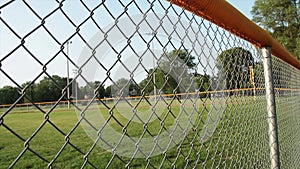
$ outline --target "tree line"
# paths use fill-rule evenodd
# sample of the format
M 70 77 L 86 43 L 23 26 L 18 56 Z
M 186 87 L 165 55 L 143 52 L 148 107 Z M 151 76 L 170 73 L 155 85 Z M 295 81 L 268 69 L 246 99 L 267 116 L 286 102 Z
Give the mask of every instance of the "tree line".
M 219 71 L 217 81 L 222 79 L 222 83 L 219 83 L 213 86 L 212 83 L 212 79 L 217 79 L 205 74 L 201 74 L 197 73 L 197 65 L 195 61 L 195 57 L 187 50 L 174 50 L 162 56 L 159 64 L 153 69 L 148 70 L 147 75 L 142 81 L 137 82 L 133 79 L 120 78 L 111 85 L 105 87 L 105 85 L 99 81 L 89 82 L 84 86 L 79 86 L 76 81 L 70 80 L 74 85 L 69 85 L 70 95 L 79 99 L 85 99 L 93 97 L 94 95 L 98 98 L 125 96 L 152 95 L 154 94 L 154 90 L 156 90 L 157 94 L 172 94 L 198 91 L 202 92 L 211 90 L 212 86 L 215 90 L 238 88 L 245 87 L 251 85 L 248 76 L 241 76 L 249 73 L 249 65 L 253 64 L 253 58 L 250 52 L 240 48 L 233 48 L 223 52 L 219 56 L 216 64 Z M 18 101 L 18 103 L 37 102 L 45 102 L 61 100 L 67 100 L 66 92 L 67 84 L 67 78 L 54 75 L 50 77 L 46 77 L 37 83 L 29 82 L 22 84 L 21 88 L 6 86 L 0 89 L 0 104 L 11 104 Z M 239 57 L 243 57 L 242 62 L 236 63 Z M 235 79 L 239 79 L 239 81 L 233 80 Z
M 85 99 L 93 97 L 95 94 L 98 99 L 108 97 L 126 96 L 149 95 L 154 94 L 154 86 L 160 94 L 180 93 L 200 90 L 201 91 L 209 90 L 209 76 L 198 74 L 196 71 L 195 57 L 191 55 L 188 50 L 175 50 L 163 55 L 159 64 L 153 69 L 153 68 L 147 71 L 147 76 L 142 81 L 138 82 L 133 79 L 120 78 L 107 87 L 101 81 L 87 82 L 85 86 L 79 86 L 77 82 L 71 78 L 69 82 L 73 82 L 69 86 L 70 95 L 79 99 Z M 67 100 L 67 78 L 56 75 L 49 77 L 45 77 L 37 83 L 31 82 L 27 82 L 21 85 L 21 88 L 9 86 L 5 86 L 0 89 L 0 104 L 11 104 L 18 101 L 18 103 L 37 102 L 45 102 L 61 100 Z
M 255 84 L 259 82 L 259 78 L 251 79 L 251 69 L 255 69 L 262 72 L 262 63 L 255 62 L 251 52 L 239 47 L 235 47 L 228 50 L 223 51 L 217 58 L 215 66 L 218 71 L 215 77 L 212 77 L 207 74 L 203 74 L 197 73 L 197 64 L 195 56 L 192 55 L 189 50 L 174 50 L 163 55 L 162 56 L 158 65 L 154 68 L 147 70 L 147 75 L 142 81 L 138 82 L 133 79 L 120 78 L 108 86 L 99 81 L 89 82 L 84 86 L 79 86 L 77 82 L 71 78 L 70 80 L 73 84 L 69 85 L 70 89 L 70 95 L 79 99 L 89 99 L 95 96 L 99 99 L 104 98 L 127 96 L 142 96 L 153 95 L 155 90 L 158 95 L 165 94 L 176 94 L 189 92 L 232 89 L 249 88 L 253 88 Z M 67 86 L 67 78 L 54 75 L 50 77 L 45 77 L 37 83 L 29 82 L 22 84 L 21 88 L 6 86 L 0 89 L 0 104 L 10 104 L 18 101 L 18 103 L 37 102 L 45 102 L 61 100 L 67 100 L 66 90 Z M 200 97 L 207 97 L 207 95 L 201 95 Z M 231 95 L 234 93 L 228 93 Z

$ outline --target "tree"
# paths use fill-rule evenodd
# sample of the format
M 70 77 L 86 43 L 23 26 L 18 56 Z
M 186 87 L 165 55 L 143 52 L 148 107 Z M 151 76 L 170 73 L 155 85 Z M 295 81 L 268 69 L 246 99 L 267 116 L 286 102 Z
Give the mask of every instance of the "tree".
M 179 50 L 174 50 L 170 52 L 163 54 L 157 67 L 155 68 L 153 74 L 153 69 L 150 69 L 148 75 L 140 84 L 141 87 L 145 93 L 147 95 L 151 93 L 153 94 L 154 86 L 155 85 L 157 90 L 161 90 L 165 94 L 184 92 L 195 91 L 196 87 L 190 82 L 193 82 L 194 75 L 193 75 L 196 70 L 196 63 L 194 62 L 195 58 L 187 49 L 181 49 Z M 155 77 L 155 82 L 154 79 L 154 75 Z
M 95 93 L 98 99 L 104 98 L 105 96 L 105 89 L 103 84 L 99 81 L 94 81 L 96 82 L 89 82 L 84 86 L 80 88 L 80 92 L 83 97 L 87 97 L 90 98 L 94 97 Z
M 53 75 L 50 79 L 50 77 L 44 77 L 34 88 L 34 93 L 35 101 L 43 102 L 52 101 L 57 101 L 62 96 L 62 92 L 65 87 L 66 89 L 67 84 L 67 80 L 64 76 L 63 78 L 57 75 Z M 72 93 L 72 85 L 70 85 L 70 96 Z M 65 99 L 62 100 L 66 100 L 67 95 L 66 97 L 65 95 Z M 69 80 L 72 81 L 72 79 Z
M 194 62 L 195 58 L 195 56 L 191 55 L 191 53 L 186 49 L 180 49 L 178 50 L 174 50 L 170 52 L 163 55 L 162 58 L 161 65 L 164 66 L 170 66 L 170 62 L 171 63 L 174 69 L 187 69 L 190 71 L 194 70 L 196 63 Z
M 18 88 L 10 86 L 4 86 L 4 87 L 0 89 L 0 104 L 11 104 L 15 102 L 21 95 L 19 92 Z
M 27 87 L 26 91 L 25 91 L 26 93 L 23 101 L 25 102 L 23 103 L 35 102 L 34 90 L 35 84 L 36 83 L 31 83 L 31 81 L 29 81 L 24 83 L 23 82 L 22 87 L 23 89 Z
M 253 21 L 257 23 L 263 27 L 271 33 L 273 37 L 274 37 L 293 54 L 300 60 L 300 4 L 300 0 L 256 0 L 251 12 L 253 16 Z
M 240 47 L 235 47 L 228 50 L 224 51 L 218 56 L 216 65 L 219 71 L 218 74 L 218 89 L 232 89 L 247 88 L 251 87 L 250 76 L 250 66 L 254 66 L 254 58 L 253 58 L 251 53 L 248 51 Z
M 197 73 L 194 74 L 194 75 L 196 86 L 196 90 L 202 92 L 206 92 L 210 90 L 211 90 L 211 88 L 210 79 L 211 79 L 209 75 L 205 74 L 204 75 Z M 207 97 L 208 94 L 206 93 L 204 94 L 200 94 L 200 97 Z
M 140 82 L 139 86 L 141 87 L 142 91 L 144 91 L 146 95 L 153 94 L 154 87 L 154 83 L 155 85 L 157 90 L 161 90 L 164 94 L 169 94 L 175 92 L 179 92 L 178 84 L 174 77 L 169 74 L 161 69 L 162 68 L 157 68 L 155 71 L 155 83 L 153 80 L 153 69 L 150 69 L 149 72 L 148 76 L 143 80 Z
M 111 94 L 112 86 L 111 84 L 110 86 L 109 86 L 106 88 L 105 89 L 104 96 L 109 98 L 112 97 L 112 92 Z
M 136 81 L 130 80 L 129 89 L 129 95 L 132 96 L 137 96 L 141 95 L 141 93 L 139 85 L 136 83 L 134 82 Z
M 122 97 L 129 96 L 129 80 L 125 78 L 121 78 L 119 79 L 115 82 L 116 83 L 112 85 L 111 89 L 111 93 L 113 97 L 119 97 L 124 96 Z
M 211 86 L 210 85 L 210 76 L 205 74 L 206 75 L 200 75 L 202 74 L 195 73 L 195 75 L 194 75 L 196 80 L 197 88 L 200 92 L 209 91 Z
M 97 98 L 101 99 L 99 98 L 104 98 L 105 94 L 105 91 L 104 84 L 103 84 L 99 81 L 95 81 L 94 83 L 94 87 L 96 91 L 97 95 Z
M 135 96 L 140 95 L 140 87 L 131 79 L 121 78 L 115 82 L 116 83 L 110 86 L 106 89 L 106 92 L 108 94 L 110 92 L 110 93 L 112 96 L 113 97 L 117 97 L 124 96 L 122 97 L 131 96 Z M 109 90 L 111 91 L 107 91 L 107 90 Z

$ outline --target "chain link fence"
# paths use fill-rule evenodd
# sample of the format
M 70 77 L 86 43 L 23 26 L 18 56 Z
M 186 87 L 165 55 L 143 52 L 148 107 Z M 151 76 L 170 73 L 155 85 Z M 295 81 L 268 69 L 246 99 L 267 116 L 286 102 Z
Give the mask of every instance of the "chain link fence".
M 0 1 L 1 54 L 0 61 L 0 96 L 3 102 L 0 111 L 0 158 L 1 168 L 188 168 L 270 168 L 270 151 L 275 147 L 269 143 L 268 106 L 266 95 L 263 51 L 250 43 L 207 21 L 171 3 L 161 0 L 135 1 L 131 0 L 106 1 Z M 300 86 L 299 70 L 273 56 L 273 75 L 276 106 L 278 114 L 278 137 L 281 165 L 286 168 L 297 168 L 299 160 L 299 144 L 297 130 L 300 124 L 298 118 Z M 5 98 L 13 98 L 4 104 Z
M 300 78 L 299 74 L 299 70 L 294 68 L 278 59 L 274 57 L 273 62 L 274 82 L 276 105 L 278 120 L 278 130 L 279 150 L 280 156 L 281 166 L 285 168 L 296 168 L 300 165 L 298 164 L 299 158 L 299 145 L 297 128 L 299 127 L 298 109 L 299 101 L 299 82 Z

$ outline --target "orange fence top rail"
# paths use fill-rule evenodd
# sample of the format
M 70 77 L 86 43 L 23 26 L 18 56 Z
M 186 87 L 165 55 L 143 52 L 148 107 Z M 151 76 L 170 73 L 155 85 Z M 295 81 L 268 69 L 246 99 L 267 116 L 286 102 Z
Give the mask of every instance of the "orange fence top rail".
M 242 38 L 261 48 L 264 47 L 272 47 L 272 54 L 277 57 L 291 65 L 300 70 L 300 63 L 297 59 L 266 31 L 254 23 L 246 17 L 226 1 L 224 0 L 168 0 L 177 5 L 186 9 L 203 18 L 212 22 L 221 27 Z

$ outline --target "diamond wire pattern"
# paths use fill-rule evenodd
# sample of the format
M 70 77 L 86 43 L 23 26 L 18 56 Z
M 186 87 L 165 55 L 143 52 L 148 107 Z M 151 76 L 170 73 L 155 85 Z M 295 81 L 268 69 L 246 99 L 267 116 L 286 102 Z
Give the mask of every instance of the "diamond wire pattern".
M 14 103 L 1 110 L 0 123 L 0 132 L 4 130 L 9 133 L 23 144 L 17 146 L 4 167 L 29 167 L 27 163 L 32 167 L 62 168 L 66 167 L 77 168 L 225 168 L 269 168 L 269 157 L 268 130 L 266 120 L 266 105 L 261 51 L 257 49 L 247 42 L 229 33 L 223 29 L 169 3 L 160 0 L 136 1 L 120 1 L 103 1 L 93 6 L 85 1 L 80 1 L 79 9 L 89 14 L 79 22 L 68 14 L 66 1 L 56 1 L 56 7 L 46 15 L 42 16 L 26 1 L 9 1 L 0 6 L 0 22 L 11 34 L 20 40 L 13 49 L 1 55 L 0 66 L 1 75 L 8 80 L 18 88 L 20 96 Z M 300 156 L 296 147 L 300 147 L 299 142 L 295 141 L 298 137 L 296 128 L 299 124 L 296 105 L 299 105 L 299 71 L 275 58 L 273 69 L 279 118 L 279 136 L 282 165 L 291 168 L 296 167 Z M 208 84 L 202 76 L 195 90 L 191 84 L 182 88 L 184 84 L 187 67 L 178 72 L 175 66 L 179 54 L 174 58 L 167 58 L 170 64 L 169 69 L 163 72 L 164 81 L 161 86 L 152 81 L 153 77 L 163 68 L 164 57 L 170 49 L 175 50 L 187 50 L 188 54 L 195 56 L 195 67 L 193 71 L 209 76 Z M 24 49 L 43 70 L 24 87 L 4 68 L 5 60 L 15 55 L 16 51 L 20 48 Z M 70 120 L 70 128 L 60 124 L 56 118 L 67 97 L 67 89 L 78 80 L 82 80 L 89 88 L 94 88 L 92 96 L 86 100 L 86 104 L 81 106 L 71 101 L 71 107 L 78 112 L 78 118 Z M 156 142 L 152 150 L 161 150 L 160 154 L 154 156 L 150 153 L 144 152 L 142 146 L 142 139 L 147 136 L 160 137 L 164 131 L 172 138 L 176 134 L 168 128 L 168 119 L 173 119 L 173 123 L 181 130 L 186 130 L 184 126 L 174 119 L 178 118 L 178 114 L 184 116 L 188 116 L 189 130 L 181 133 L 182 140 L 176 141 L 171 139 L 168 146 L 163 147 Z M 61 92 L 61 97 L 46 107 L 33 101 L 26 93 L 45 76 L 54 83 L 54 87 Z M 10 18 L 2 17 L 15 3 L 27 8 L 31 13 L 31 18 L 39 19 L 40 23 L 24 35 L 10 24 Z M 34 54 L 26 43 L 32 35 L 39 30 L 46 31 L 50 40 L 55 42 L 59 47 L 54 51 L 54 55 L 45 62 L 40 56 Z M 27 109 L 40 116 L 34 129 L 26 134 L 22 133 L 19 127 L 10 122 L 18 110 L 18 104 L 22 99 L 27 99 L 33 108 Z M 77 74 L 71 79 L 70 84 L 63 87 L 57 83 L 50 69 L 52 63 L 62 57 L 67 59 L 72 67 L 77 68 Z M 66 44 L 75 39 L 84 44 L 91 54 L 78 64 L 74 57 L 66 53 Z M 102 82 L 95 86 L 84 72 L 90 64 L 96 64 L 104 73 Z M 114 101 L 103 100 L 98 94 L 99 88 L 107 83 L 112 83 L 120 94 L 116 96 Z M 47 21 L 56 14 L 60 14 L 61 18 L 71 28 L 65 28 L 64 32 L 69 37 L 63 38 Z M 96 103 L 105 112 L 106 121 L 100 126 L 89 119 Z M 83 30 L 90 23 L 104 37 L 93 45 Z M 113 53 L 113 63 L 109 65 L 97 57 L 97 48 L 108 47 Z M 134 153 L 130 156 L 124 156 L 117 151 L 127 136 L 134 145 Z M 129 74 L 130 80 L 121 86 L 112 74 L 117 65 Z M 119 131 L 121 137 L 114 143 L 108 142 L 103 133 L 111 124 Z M 133 103 L 131 98 L 125 97 L 128 87 L 132 82 L 142 93 Z M 171 86 L 168 81 L 173 75 L 177 78 L 178 83 L 168 97 L 164 95 L 162 88 Z M 123 60 L 127 50 L 131 51 L 138 62 L 132 70 L 128 63 Z M 142 126 L 142 132 L 138 139 L 131 138 L 135 133 L 131 132 L 135 117 Z M 149 78 L 143 87 L 135 77 L 139 66 Z M 122 119 L 118 114 L 123 103 L 130 108 L 132 113 L 127 120 Z M 143 63 L 148 52 L 158 66 L 152 71 Z M 151 86 L 156 86 L 159 99 L 152 101 L 145 91 Z M 105 27 L 97 18 L 100 12 L 104 13 L 114 23 Z M 111 38 L 116 31 L 126 41 L 126 45 L 115 45 Z M 151 117 L 145 120 L 138 112 L 139 108 L 145 106 L 150 107 Z M 133 43 L 136 36 L 148 47 L 141 54 Z M 93 140 L 86 135 L 81 127 L 83 124 L 97 134 Z M 245 54 L 241 50 L 235 51 L 230 49 L 238 48 L 251 52 L 254 61 L 246 61 Z M 136 30 L 126 30 L 121 24 L 122 18 L 129 18 L 127 25 L 133 25 Z M 249 81 L 249 66 L 254 67 L 254 82 Z M 164 52 L 158 56 L 151 48 L 153 43 Z M 157 128 L 153 131 L 151 124 L 151 118 L 156 118 L 158 122 Z M 218 58 L 222 53 L 229 57 L 219 63 Z M 145 24 L 151 35 L 145 35 Z M 138 20 L 132 15 L 139 15 L 144 16 Z M 175 108 L 178 103 L 181 109 L 177 113 Z M 162 116 L 160 113 L 162 104 L 165 112 Z M 111 9 L 114 6 L 123 10 L 117 11 Z M 98 146 L 102 142 L 108 149 Z M 154 14 L 155 21 L 147 16 Z M 164 23 L 171 23 L 171 27 L 166 27 Z M 198 79 L 192 78 L 191 82 L 196 83 Z M 31 159 L 38 159 L 34 162 L 26 162 Z M 160 34 L 164 34 L 167 39 L 163 38 Z M 137 159 L 139 153 L 143 157 Z M 175 39 L 179 39 L 180 46 Z M 225 69 L 232 66 L 232 70 Z M 46 146 L 50 149 L 45 152 Z M 70 160 L 69 164 L 63 163 Z M 42 138 L 43 142 L 38 140 Z
M 299 152 L 299 142 L 297 138 L 299 137 L 299 133 L 297 132 L 297 128 L 299 128 L 299 115 L 297 112 L 299 109 L 299 96 L 300 92 L 298 83 L 300 82 L 299 70 L 295 69 L 279 59 L 275 58 L 273 60 L 274 83 L 275 91 L 276 103 L 276 107 L 278 122 L 279 143 L 280 153 L 280 158 L 281 166 L 285 166 L 287 168 L 296 168 L 300 165 L 298 163 L 300 157 Z

